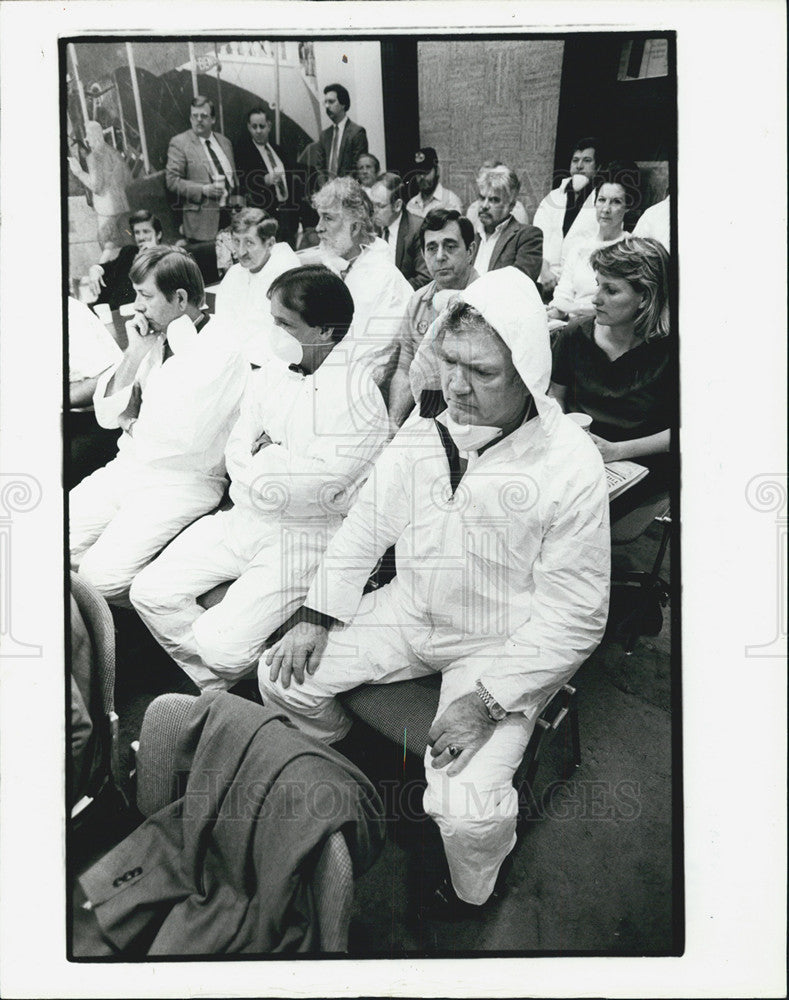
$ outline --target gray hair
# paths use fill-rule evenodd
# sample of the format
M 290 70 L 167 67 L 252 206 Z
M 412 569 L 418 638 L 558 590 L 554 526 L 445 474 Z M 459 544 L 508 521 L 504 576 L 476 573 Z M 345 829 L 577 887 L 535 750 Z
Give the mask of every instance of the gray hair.
M 352 177 L 338 177 L 329 181 L 313 196 L 312 203 L 316 211 L 321 212 L 338 205 L 345 216 L 360 223 L 360 240 L 363 242 L 374 239 L 375 234 L 372 203 L 364 188 Z
M 505 164 L 500 163 L 490 167 L 483 167 L 478 174 L 477 183 L 480 188 L 490 188 L 498 192 L 503 192 L 511 203 L 515 201 L 520 190 L 520 182 L 515 172 Z

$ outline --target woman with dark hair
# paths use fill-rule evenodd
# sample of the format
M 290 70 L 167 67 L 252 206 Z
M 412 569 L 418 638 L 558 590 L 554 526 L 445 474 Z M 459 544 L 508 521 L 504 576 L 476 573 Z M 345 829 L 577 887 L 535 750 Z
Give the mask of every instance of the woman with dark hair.
M 662 245 L 655 239 L 629 237 L 594 252 L 590 259 L 598 287 L 592 298 L 593 317 L 573 321 L 557 334 L 553 347 L 551 391 L 567 413 L 580 412 L 592 416 L 591 433 L 605 462 L 634 460 L 650 469 L 650 475 L 624 495 L 632 502 L 635 490 L 642 497 L 668 487 L 670 430 L 675 396 L 674 371 L 668 307 L 668 255 Z
M 597 248 L 608 246 L 624 238 L 629 232 L 625 229 L 630 213 L 640 204 L 639 183 L 639 170 L 635 163 L 614 162 L 604 174 L 599 174 L 596 183 L 597 191 L 594 206 L 597 222 L 597 231 L 592 238 L 587 236 L 569 240 L 561 275 L 548 308 L 548 320 L 591 317 L 594 312 L 591 301 L 596 289 L 595 277 L 589 258 Z

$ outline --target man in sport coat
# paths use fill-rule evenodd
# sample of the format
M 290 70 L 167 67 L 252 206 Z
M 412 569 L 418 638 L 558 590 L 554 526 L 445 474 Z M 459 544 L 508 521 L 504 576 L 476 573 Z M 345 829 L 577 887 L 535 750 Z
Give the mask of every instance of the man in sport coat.
M 516 174 L 508 166 L 501 165 L 483 169 L 479 176 L 479 203 L 478 246 L 473 268 L 480 274 L 508 266 L 514 266 L 536 282 L 539 277 L 542 265 L 542 233 L 537 227 L 519 224 L 511 214 L 519 191 L 520 185 Z
M 405 210 L 404 189 L 400 175 L 388 172 L 379 176 L 369 191 L 373 206 L 375 223 L 381 236 L 389 245 L 394 264 L 414 289 L 421 288 L 431 280 L 423 257 L 420 234 L 422 219 Z
M 230 194 L 237 188 L 234 157 L 231 144 L 226 137 L 213 131 L 215 112 L 213 102 L 201 96 L 192 99 L 190 115 L 191 129 L 173 137 L 169 143 L 165 175 L 166 188 L 176 196 L 176 204 L 183 211 L 182 232 L 190 244 L 214 240 L 220 227 L 220 217 Z
M 340 84 L 331 84 L 324 88 L 324 107 L 332 125 L 321 133 L 320 142 L 324 154 L 326 167 L 330 178 L 337 176 L 355 176 L 356 164 L 359 156 L 369 151 L 366 130 L 349 119 L 347 115 L 350 105 L 350 96 L 346 88 Z

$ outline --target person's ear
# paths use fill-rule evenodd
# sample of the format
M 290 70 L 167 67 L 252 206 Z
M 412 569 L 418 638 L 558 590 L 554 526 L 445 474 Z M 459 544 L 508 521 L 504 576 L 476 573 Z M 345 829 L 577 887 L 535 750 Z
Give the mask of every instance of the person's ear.
M 402 211 L 404 203 L 402 199 L 398 198 L 392 203 L 392 209 L 398 216 Z
M 325 343 L 329 342 L 332 338 L 334 330 L 334 326 L 323 326 L 319 328 L 319 340 Z
M 178 306 L 180 312 L 185 312 L 188 301 L 188 294 L 186 290 L 182 288 L 178 288 L 175 293 Z

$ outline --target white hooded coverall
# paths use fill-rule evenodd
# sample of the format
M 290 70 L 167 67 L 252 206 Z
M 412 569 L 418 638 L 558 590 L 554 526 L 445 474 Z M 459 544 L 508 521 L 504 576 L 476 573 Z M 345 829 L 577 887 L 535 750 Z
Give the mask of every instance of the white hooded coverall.
M 135 581 L 131 591 L 132 604 L 161 645 L 201 689 L 225 689 L 254 668 L 267 638 L 302 604 L 322 554 L 385 443 L 389 424 L 383 400 L 365 366 L 348 367 L 346 347 L 340 342 L 313 375 L 304 376 L 275 359 L 253 373 L 226 450 L 232 508 L 205 516 L 180 535 Z M 233 581 L 220 603 L 204 611 L 196 600 L 217 584 Z M 274 442 L 252 454 L 252 444 L 264 430 Z
M 610 563 L 608 500 L 602 460 L 590 437 L 563 415 L 557 403 L 547 396 L 551 361 L 545 312 L 533 281 L 512 267 L 488 273 L 457 295 L 480 311 L 512 350 L 513 362 L 534 399 L 538 415 L 478 456 L 474 451 L 453 498 L 448 463 L 434 420 L 413 415 L 383 452 L 342 527 L 330 543 L 305 601 L 306 606 L 347 624 L 333 629 L 316 673 L 287 688 L 270 680 L 264 658 L 259 669 L 260 689 L 310 734 L 334 742 L 346 733 L 350 723 L 334 695 L 363 683 L 384 683 L 441 671 L 443 680 L 437 716 L 454 700 L 474 690 L 478 678 L 509 714 L 461 772 L 450 778 L 426 756 L 425 809 L 439 824 L 455 890 L 462 900 L 480 905 L 491 894 L 500 865 L 515 843 L 517 796 L 511 781 L 541 709 L 600 643 L 607 616 Z M 381 554 L 396 542 L 397 577 L 382 589 L 362 597 L 363 586 Z
M 188 317 L 181 317 L 179 335 L 168 339 L 174 354 L 164 360 L 164 338 L 158 337 L 140 364 L 135 380 L 143 392 L 139 414 L 131 433 L 122 433 L 116 458 L 78 484 L 69 494 L 71 565 L 111 601 L 125 603 L 132 579 L 181 529 L 218 504 L 226 487 L 224 449 L 239 407 L 250 368 L 241 355 L 226 348 L 211 332 L 210 320 L 198 334 Z M 94 397 L 94 409 L 99 426 L 116 429 L 130 399 L 133 383 L 105 397 L 105 389 L 118 367 L 114 366 L 100 375 Z

